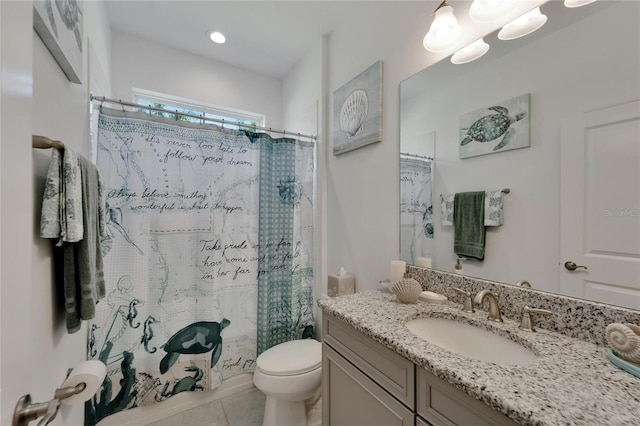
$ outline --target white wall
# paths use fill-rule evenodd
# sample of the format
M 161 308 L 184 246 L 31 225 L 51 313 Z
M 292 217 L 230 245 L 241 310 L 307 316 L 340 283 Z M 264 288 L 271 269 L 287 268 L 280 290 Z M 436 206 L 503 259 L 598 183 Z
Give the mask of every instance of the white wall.
M 3 343 L 2 372 L 2 424 L 9 424 L 15 402 L 21 394 L 30 393 L 34 401 L 39 402 L 49 400 L 66 375 L 67 369 L 86 359 L 86 327 L 72 336 L 67 334 L 62 305 L 60 283 L 55 283 L 52 243 L 39 237 L 40 211 L 45 177 L 51 151 L 31 150 L 31 134 L 39 134 L 64 141 L 65 145 L 85 156 L 89 155 L 88 45 L 87 36 L 91 39 L 93 47 L 103 67 L 108 70 L 110 46 L 109 26 L 101 3 L 87 1 L 84 5 L 84 40 L 82 84 L 70 83 L 32 27 L 32 2 L 2 2 L 2 8 L 14 8 L 3 16 L 12 19 L 6 29 L 12 28 L 11 36 L 1 37 L 12 45 L 7 51 L 16 49 L 29 58 L 22 65 L 14 57 L 2 63 L 11 66 L 24 65 L 19 83 L 14 89 L 21 88 L 24 101 L 7 97 L 3 86 L 2 103 L 11 102 L 10 108 L 3 108 L 3 113 L 15 115 L 4 120 L 2 147 L 3 158 L 10 162 L 2 167 L 3 184 L 10 185 L 10 191 L 2 190 L 2 202 L 8 213 L 3 212 L 3 226 L 10 227 L 10 232 L 2 233 L 3 258 L 2 303 L 2 339 Z M 62 408 L 53 424 L 81 425 L 83 421 L 83 405 Z M 19 134 L 5 139 L 4 130 L 19 126 Z M 5 263 L 4 254 L 17 258 Z M 4 279 L 12 271 L 16 272 L 13 279 Z M 21 103 L 29 101 L 27 108 L 21 108 Z M 102 82 L 101 86 L 108 87 L 108 82 Z M 2 55 L 7 53 L 3 44 Z
M 636 2 L 623 2 L 489 62 L 478 61 L 464 73 L 454 75 L 452 64 L 438 64 L 438 82 L 425 85 L 424 92 L 403 105 L 403 114 L 412 111 L 413 133 L 436 131 L 436 153 L 434 185 L 435 268 L 450 270 L 455 262 L 453 247 L 453 227 L 441 227 L 439 207 L 439 194 L 510 187 L 511 193 L 505 197 L 505 225 L 498 228 L 487 228 L 485 261 L 464 261 L 465 274 L 511 283 L 524 279 L 529 280 L 535 288 L 557 292 L 559 283 L 560 195 L 560 137 L 562 120 L 576 114 L 638 99 L 640 92 L 640 70 L 638 59 L 640 34 L 637 25 L 640 8 Z M 462 160 L 458 159 L 458 120 L 461 115 L 527 93 L 531 93 L 531 147 Z M 437 74 L 429 69 L 424 77 L 425 81 Z
M 379 281 L 388 278 L 391 260 L 399 258 L 399 85 L 401 81 L 434 61 L 436 57 L 427 53 L 422 46 L 422 40 L 426 32 L 434 5 L 430 2 L 386 2 L 372 14 L 363 6 L 363 18 L 334 31 L 329 37 L 328 56 L 328 87 L 329 111 L 332 111 L 332 93 L 378 60 L 383 60 L 383 141 L 337 156 L 332 155 L 331 140 L 326 144 L 327 154 L 327 265 L 329 273 L 335 273 L 342 266 L 356 275 L 356 291 L 376 288 Z
M 112 37 L 113 52 L 112 65 L 113 98 L 132 101 L 132 88 L 144 89 L 212 104 L 266 115 L 267 127 L 280 128 L 282 124 L 282 84 L 281 80 L 231 66 L 206 58 L 121 33 L 113 32 Z

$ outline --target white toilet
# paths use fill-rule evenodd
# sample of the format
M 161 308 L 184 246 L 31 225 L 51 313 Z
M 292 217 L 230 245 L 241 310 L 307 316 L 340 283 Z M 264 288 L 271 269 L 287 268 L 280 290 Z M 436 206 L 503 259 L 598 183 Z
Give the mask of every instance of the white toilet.
M 265 409 L 263 426 L 307 426 L 305 402 L 311 398 L 319 396 L 321 391 L 321 344 L 312 338 L 281 343 L 267 350 L 258 356 L 253 378 L 255 386 L 266 395 Z

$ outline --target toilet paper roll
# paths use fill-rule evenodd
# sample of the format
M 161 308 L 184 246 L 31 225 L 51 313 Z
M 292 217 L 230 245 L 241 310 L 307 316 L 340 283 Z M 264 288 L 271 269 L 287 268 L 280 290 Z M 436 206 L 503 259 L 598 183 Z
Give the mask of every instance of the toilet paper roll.
M 104 380 L 106 375 L 106 367 L 104 363 L 96 360 L 85 361 L 74 368 L 60 388 L 73 387 L 83 382 L 86 387 L 82 392 L 62 400 L 61 402 L 68 405 L 85 402 L 91 398 L 97 392 Z

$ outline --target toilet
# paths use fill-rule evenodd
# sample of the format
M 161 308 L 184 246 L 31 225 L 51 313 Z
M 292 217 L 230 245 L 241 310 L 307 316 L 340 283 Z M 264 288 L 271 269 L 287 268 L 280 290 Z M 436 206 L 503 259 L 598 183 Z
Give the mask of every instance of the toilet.
M 255 386 L 266 395 L 265 409 L 263 426 L 306 426 L 307 422 L 306 409 L 306 402 L 312 398 L 317 399 L 321 391 L 321 363 L 322 353 L 321 344 L 312 338 L 281 343 L 267 350 L 258 356 L 253 378 Z

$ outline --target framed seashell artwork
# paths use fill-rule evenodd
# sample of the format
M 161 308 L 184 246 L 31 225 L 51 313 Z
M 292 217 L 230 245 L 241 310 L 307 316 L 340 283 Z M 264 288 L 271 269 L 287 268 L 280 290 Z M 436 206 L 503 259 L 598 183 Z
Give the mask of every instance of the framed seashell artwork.
M 488 154 L 529 147 L 530 143 L 530 94 L 526 94 L 479 109 L 461 116 L 460 121 L 459 158 L 463 159 Z
M 339 155 L 382 140 L 382 83 L 383 61 L 378 61 L 341 87 L 333 92 L 333 155 Z
M 36 0 L 33 4 L 33 26 L 36 32 L 48 49 L 70 82 L 80 84 L 83 65 L 83 1 L 69 0 L 62 1 Z

